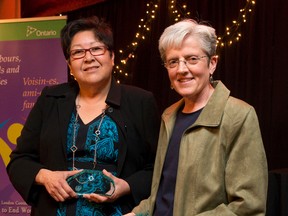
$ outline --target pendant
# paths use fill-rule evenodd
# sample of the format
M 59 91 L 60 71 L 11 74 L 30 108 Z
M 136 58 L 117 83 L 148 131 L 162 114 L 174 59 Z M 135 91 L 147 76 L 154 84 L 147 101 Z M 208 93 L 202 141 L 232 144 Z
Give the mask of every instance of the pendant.
M 91 175 L 88 177 L 88 181 L 93 181 L 94 179 L 93 175 Z

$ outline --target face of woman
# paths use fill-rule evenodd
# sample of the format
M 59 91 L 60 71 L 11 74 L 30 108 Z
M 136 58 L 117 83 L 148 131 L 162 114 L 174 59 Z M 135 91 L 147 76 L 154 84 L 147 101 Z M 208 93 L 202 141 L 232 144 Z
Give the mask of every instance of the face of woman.
M 210 60 L 208 56 L 204 52 L 201 48 L 200 44 L 197 38 L 191 36 L 186 38 L 180 48 L 171 48 L 166 51 L 166 61 L 168 64 L 180 60 L 178 66 L 176 63 L 176 67 L 170 68 L 167 65 L 168 74 L 171 84 L 177 93 L 181 95 L 182 97 L 190 99 L 194 101 L 200 99 L 205 95 L 209 94 L 211 88 L 209 80 L 209 76 L 215 71 L 217 63 L 217 56 L 212 56 Z
M 92 53 L 99 48 L 103 47 L 104 45 L 103 43 L 98 41 L 95 37 L 93 31 L 83 31 L 76 33 L 71 42 L 69 65 L 72 74 L 79 84 L 80 86 L 87 85 L 91 85 L 91 84 L 95 86 L 95 84 L 101 85 L 105 85 L 109 83 L 111 78 L 114 64 L 114 52 L 111 56 L 109 51 L 104 47 L 104 53 L 100 55 L 93 56 L 90 51 L 86 50 L 84 58 L 73 58 L 72 52 L 76 51 L 77 52 L 82 49 L 89 49 L 93 47 Z

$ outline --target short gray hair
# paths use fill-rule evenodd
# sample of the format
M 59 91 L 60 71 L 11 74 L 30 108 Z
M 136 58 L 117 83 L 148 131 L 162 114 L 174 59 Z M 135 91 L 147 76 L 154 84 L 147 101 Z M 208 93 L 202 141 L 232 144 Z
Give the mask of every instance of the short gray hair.
M 180 48 L 182 44 L 183 40 L 190 36 L 198 38 L 201 46 L 204 52 L 210 57 L 217 54 L 216 53 L 217 41 L 217 37 L 215 31 L 215 29 L 211 27 L 204 24 L 199 23 L 192 19 L 185 19 L 178 22 L 166 28 L 162 34 L 159 40 L 159 50 L 161 58 L 164 63 L 166 60 L 166 50 L 172 48 Z

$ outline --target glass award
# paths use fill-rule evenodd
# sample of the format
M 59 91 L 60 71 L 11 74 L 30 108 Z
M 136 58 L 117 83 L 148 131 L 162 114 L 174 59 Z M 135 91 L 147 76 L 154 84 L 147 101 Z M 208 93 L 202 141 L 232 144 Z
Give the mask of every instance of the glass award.
M 84 170 L 74 175 L 67 178 L 67 181 L 70 186 L 75 192 L 78 196 L 81 196 L 85 194 L 89 194 L 93 193 L 98 194 L 104 196 L 112 196 L 115 190 L 115 184 L 113 180 L 107 176 L 102 173 L 102 171 L 96 170 Z

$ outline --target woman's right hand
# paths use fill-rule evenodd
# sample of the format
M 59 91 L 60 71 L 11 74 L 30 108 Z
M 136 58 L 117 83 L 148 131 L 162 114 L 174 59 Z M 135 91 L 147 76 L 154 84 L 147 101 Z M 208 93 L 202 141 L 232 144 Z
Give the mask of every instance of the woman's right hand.
M 49 194 L 53 197 L 56 201 L 61 202 L 65 201 L 66 199 L 73 198 L 77 197 L 77 195 L 71 188 L 68 184 L 66 180 L 69 177 L 82 171 L 83 170 L 65 171 L 53 171 L 46 169 L 41 169 L 38 173 L 35 178 L 35 183 L 39 185 L 44 185 Z

